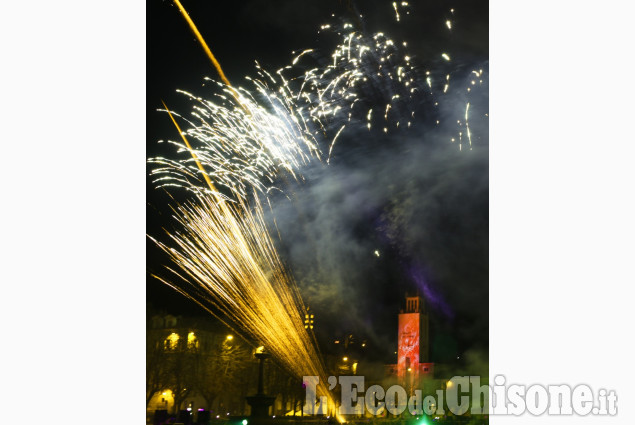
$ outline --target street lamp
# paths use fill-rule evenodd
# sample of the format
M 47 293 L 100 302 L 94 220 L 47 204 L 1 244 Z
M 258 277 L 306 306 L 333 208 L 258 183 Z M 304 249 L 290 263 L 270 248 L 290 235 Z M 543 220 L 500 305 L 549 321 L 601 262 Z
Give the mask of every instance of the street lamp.
M 167 397 L 168 395 L 167 391 L 165 391 L 162 393 L 163 399 L 164 404 L 165 402 L 165 408 L 166 412 L 168 411 L 169 403 L 169 401 Z

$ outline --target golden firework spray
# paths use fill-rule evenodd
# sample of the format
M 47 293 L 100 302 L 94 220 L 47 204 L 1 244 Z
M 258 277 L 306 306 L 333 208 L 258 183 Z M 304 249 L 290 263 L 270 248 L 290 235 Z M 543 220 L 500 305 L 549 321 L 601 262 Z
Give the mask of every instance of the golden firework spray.
M 188 148 L 191 155 L 197 166 L 201 172 L 205 180 L 209 186 L 212 192 L 216 192 L 216 190 L 208 175 L 199 160 L 187 139 L 184 134 L 181 130 L 180 127 L 170 111 L 164 101 L 162 101 L 163 106 L 168 113 L 171 119 L 178 131 L 181 137 Z
M 201 34 L 187 12 L 182 5 L 179 0 L 173 0 L 186 20 L 191 29 L 201 44 L 205 52 L 216 69 L 221 79 L 226 85 L 232 87 L 229 81 L 226 77 L 219 63 L 208 46 Z
M 197 38 L 205 52 L 215 68 L 221 79 L 228 87 L 238 102 L 240 103 L 239 96 L 238 92 L 235 90 L 225 75 L 220 64 L 214 55 L 191 18 L 185 9 L 182 5 L 179 0 L 174 0 L 174 1 L 178 8 L 190 27 L 190 28 Z

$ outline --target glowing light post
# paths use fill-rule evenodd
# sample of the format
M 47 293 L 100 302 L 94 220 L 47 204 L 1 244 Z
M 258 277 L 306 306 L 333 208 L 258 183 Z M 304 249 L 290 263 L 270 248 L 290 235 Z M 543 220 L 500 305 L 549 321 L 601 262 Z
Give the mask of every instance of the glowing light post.
M 167 398 L 167 393 L 165 390 L 162 394 L 164 403 L 165 403 L 165 408 L 167 414 L 168 411 L 169 402 Z
M 260 347 L 256 350 L 255 357 L 259 359 L 259 365 L 257 393 L 256 395 L 246 397 L 247 402 L 251 407 L 251 417 L 255 419 L 252 424 L 256 425 L 264 423 L 264 420 L 269 417 L 269 408 L 273 403 L 276 397 L 265 395 L 264 388 L 264 361 L 271 356 L 269 353 L 264 352 L 264 347 Z
M 234 337 L 230 334 L 231 335 L 227 335 L 223 343 L 222 350 L 223 348 L 223 354 L 226 358 L 225 371 L 226 375 L 228 371 L 230 366 L 231 359 L 229 355 L 230 353 L 231 346 L 230 344 Z

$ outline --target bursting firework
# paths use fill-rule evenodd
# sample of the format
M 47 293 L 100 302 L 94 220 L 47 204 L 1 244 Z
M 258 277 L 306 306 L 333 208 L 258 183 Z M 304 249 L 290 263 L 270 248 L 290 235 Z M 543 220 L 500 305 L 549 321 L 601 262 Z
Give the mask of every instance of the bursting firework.
M 177 149 L 177 154 L 182 156 L 178 159 L 155 157 L 148 161 L 156 166 L 151 173 L 157 187 L 179 186 L 198 193 L 209 191 L 201 172 L 191 154 L 196 155 L 210 179 L 218 185 L 227 189 L 238 198 L 245 198 L 253 187 L 264 194 L 273 188 L 277 177 L 281 173 L 289 175 L 296 180 L 301 178 L 298 170 L 312 158 L 320 156 L 317 145 L 305 122 L 285 97 L 281 97 L 266 88 L 262 82 L 256 81 L 256 92 L 266 100 L 266 106 L 257 102 L 251 93 L 243 89 L 231 89 L 225 84 L 217 83 L 222 93 L 215 96 L 215 101 L 206 100 L 181 90 L 194 104 L 191 119 L 175 114 L 190 126 L 184 134 L 196 144 L 190 148 L 180 141 L 170 141 Z
M 188 126 L 186 134 L 195 144 L 190 150 L 180 142 L 168 141 L 177 147 L 178 158 L 155 157 L 148 160 L 156 166 L 151 172 L 157 187 L 180 186 L 196 192 L 208 190 L 198 168 L 191 157 L 191 150 L 195 152 L 212 180 L 233 195 L 244 198 L 253 187 L 262 195 L 279 188 L 281 180 L 303 181 L 302 168 L 313 160 L 329 163 L 337 143 L 350 127 L 357 135 L 361 131 L 386 134 L 406 132 L 412 127 L 424 121 L 444 130 L 448 141 L 457 145 L 459 150 L 472 149 L 473 139 L 470 124 L 472 90 L 482 87 L 485 73 L 482 68 L 465 71 L 432 72 L 415 66 L 406 41 L 397 41 L 381 32 L 368 36 L 348 22 L 340 25 L 324 24 L 319 32 L 334 32 L 340 39 L 328 62 L 320 66 L 310 66 L 320 58 L 318 49 L 307 49 L 297 54 L 288 65 L 271 74 L 256 63 L 256 78 L 246 77 L 253 89 L 235 88 L 226 82 L 211 82 L 219 91 L 209 100 L 180 90 L 193 104 L 190 117 L 178 115 Z M 438 112 L 445 107 L 444 100 L 452 106 L 451 125 L 442 122 Z M 451 61 L 449 54 L 441 53 L 440 69 L 448 68 Z M 395 10 L 409 11 L 407 2 L 395 3 Z M 453 73 L 460 82 L 454 93 L 450 90 Z M 463 107 L 456 108 L 457 98 Z M 445 23 L 451 29 L 451 20 Z

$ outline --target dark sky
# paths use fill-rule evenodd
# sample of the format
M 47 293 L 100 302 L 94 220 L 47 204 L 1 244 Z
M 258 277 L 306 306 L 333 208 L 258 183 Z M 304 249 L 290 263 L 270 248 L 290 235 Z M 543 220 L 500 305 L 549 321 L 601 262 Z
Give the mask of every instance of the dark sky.
M 466 98 L 458 93 L 447 95 L 434 111 L 428 111 L 429 104 L 418 105 L 422 119 L 411 131 L 389 136 L 352 131 L 339 141 L 336 156 L 329 167 L 316 166 L 306 169 L 307 184 L 289 189 L 295 194 L 295 205 L 273 198 L 273 213 L 280 229 L 279 252 L 301 288 L 304 300 L 316 311 L 321 338 L 353 332 L 377 347 L 377 358 L 388 362 L 396 340 L 396 316 L 406 291 L 418 291 L 428 296 L 430 305 L 433 361 L 446 362 L 470 352 L 486 352 L 488 343 L 488 175 L 487 93 L 486 87 L 469 99 L 476 117 L 472 123 L 474 150 L 458 152 L 446 136 L 457 129 L 451 126 L 431 127 L 436 118 L 448 123 L 464 113 Z M 254 75 L 254 59 L 267 69 L 276 70 L 289 63 L 292 51 L 313 48 L 327 58 L 334 40 L 316 32 L 321 24 L 353 19 L 355 10 L 362 15 L 361 30 L 369 34 L 381 31 L 398 40 L 407 40 L 416 67 L 422 76 L 425 70 L 452 75 L 454 87 L 467 86 L 470 69 L 488 68 L 488 3 L 483 1 L 410 2 L 410 13 L 397 24 L 391 1 L 363 1 L 353 2 L 330 0 L 292 1 L 247 0 L 242 2 L 182 1 L 233 85 L 245 85 L 244 75 Z M 167 115 L 156 112 L 164 99 L 170 108 L 185 113 L 192 107 L 175 89 L 184 89 L 205 97 L 211 89 L 202 87 L 203 77 L 218 77 L 177 8 L 169 1 L 147 2 L 147 156 L 171 153 L 158 140 L 178 137 Z M 146 295 L 153 306 L 181 313 L 201 313 L 186 299 L 149 276 Z M 152 187 L 148 179 L 148 234 L 156 235 L 171 224 L 166 207 L 171 199 Z M 165 259 L 149 241 L 147 245 L 148 272 L 161 273 Z M 453 57 L 451 65 L 443 63 L 439 55 L 445 51 Z M 452 32 L 445 26 L 446 19 L 452 19 Z M 185 194 L 171 193 L 178 200 Z

